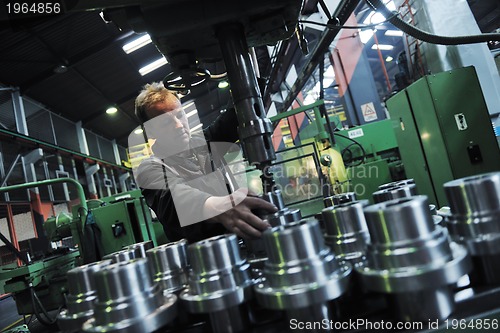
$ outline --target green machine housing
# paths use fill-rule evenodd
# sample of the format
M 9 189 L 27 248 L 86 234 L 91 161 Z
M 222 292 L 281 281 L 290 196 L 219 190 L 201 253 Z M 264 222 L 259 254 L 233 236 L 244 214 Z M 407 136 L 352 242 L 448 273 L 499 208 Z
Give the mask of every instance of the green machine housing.
M 474 67 L 467 67 L 436 74 L 425 76 L 391 98 L 386 102 L 389 111 L 407 176 L 415 180 L 419 193 L 427 195 L 431 201 L 439 206 L 447 205 L 443 186 L 445 182 L 466 176 L 500 170 L 500 153 L 489 115 Z

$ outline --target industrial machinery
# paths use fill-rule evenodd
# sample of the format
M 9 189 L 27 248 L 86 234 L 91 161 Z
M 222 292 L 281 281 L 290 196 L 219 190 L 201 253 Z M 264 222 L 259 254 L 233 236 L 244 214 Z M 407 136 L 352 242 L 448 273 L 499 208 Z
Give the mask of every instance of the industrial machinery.
M 48 219 L 44 224 L 45 231 L 50 242 L 54 245 L 42 258 L 32 257 L 28 254 L 20 253 L 12 246 L 10 247 L 23 264 L 19 266 L 15 265 L 3 266 L 0 271 L 0 280 L 5 282 L 4 292 L 11 293 L 16 301 L 17 310 L 19 314 L 36 314 L 40 322 L 49 325 L 55 323 L 55 318 L 50 318 L 43 312 L 60 309 L 66 304 L 64 296 L 68 289 L 67 284 L 66 272 L 83 263 L 90 263 L 98 260 L 103 256 L 120 250 L 125 246 L 139 243 L 128 251 L 136 252 L 141 242 L 149 242 L 149 249 L 158 244 L 149 209 L 144 202 L 144 198 L 140 196 L 140 191 L 134 191 L 98 200 L 85 200 L 83 188 L 76 180 L 69 178 L 55 179 L 4 187 L 0 188 L 0 192 L 6 192 L 15 189 L 36 187 L 59 183 L 67 183 L 72 184 L 76 187 L 80 203 L 73 207 L 73 215 L 63 214 Z M 56 246 L 61 240 L 71 238 L 73 247 Z M 11 244 L 8 240 L 4 239 L 5 244 Z
M 388 100 L 387 105 L 400 149 L 401 156 L 407 176 L 414 179 L 421 194 L 427 195 L 430 202 L 440 207 L 447 204 L 446 196 L 443 187 L 444 183 L 458 178 L 500 170 L 500 151 L 494 134 L 489 115 L 474 67 L 466 67 L 441 73 L 425 76 Z

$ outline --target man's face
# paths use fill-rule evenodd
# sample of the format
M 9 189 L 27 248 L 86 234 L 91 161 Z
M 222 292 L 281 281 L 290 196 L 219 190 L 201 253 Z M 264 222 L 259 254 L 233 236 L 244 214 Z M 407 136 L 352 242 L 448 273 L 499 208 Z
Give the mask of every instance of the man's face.
M 155 103 L 149 108 L 146 113 L 149 119 L 144 125 L 148 135 L 156 139 L 155 145 L 159 143 L 163 146 L 170 145 L 176 149 L 182 144 L 186 149 L 189 143 L 190 131 L 187 118 L 180 102 L 178 101 L 166 101 Z

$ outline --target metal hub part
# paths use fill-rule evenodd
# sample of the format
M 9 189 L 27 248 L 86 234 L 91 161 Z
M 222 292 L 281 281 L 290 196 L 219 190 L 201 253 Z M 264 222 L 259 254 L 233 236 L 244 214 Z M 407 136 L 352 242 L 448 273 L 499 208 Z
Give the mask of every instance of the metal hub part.
M 497 263 L 500 259 L 500 172 L 495 172 L 458 179 L 445 183 L 444 188 L 450 207 L 450 212 L 446 218 L 446 224 L 453 240 L 466 245 L 473 258 L 480 279 L 479 283 L 494 284 L 500 283 L 500 267 Z
M 255 211 L 256 215 L 262 218 L 262 220 L 268 223 L 273 227 L 287 224 L 298 221 L 302 218 L 301 213 L 299 209 L 290 209 L 285 207 L 281 190 L 275 190 L 273 191 L 264 193 L 260 198 L 273 204 L 279 209 L 277 213 L 270 214 L 266 211 Z M 248 252 L 248 257 L 253 259 L 258 258 L 257 260 L 252 260 L 252 267 L 260 269 L 262 261 L 258 259 L 267 257 L 263 240 L 261 239 L 246 240 L 244 241 Z
M 164 326 L 173 320 L 177 315 L 177 298 L 173 293 L 165 296 L 159 284 L 153 282 L 146 259 L 135 259 L 131 261 L 112 264 L 95 273 L 96 292 L 98 301 L 95 303 L 94 316 L 83 325 L 83 332 L 116 332 L 135 333 L 152 332 Z
M 368 205 L 368 200 L 363 200 L 340 204 L 323 209 L 322 212 L 325 230 L 325 242 L 332 250 L 336 255 L 338 260 L 342 261 L 346 260 L 353 264 L 362 263 L 365 259 L 366 248 L 370 238 L 363 211 L 363 207 Z
M 250 266 L 245 260 L 241 259 L 236 234 L 211 237 L 188 246 L 188 258 L 191 265 L 188 281 L 188 288 L 181 292 L 179 296 L 187 310 L 192 313 L 208 313 L 213 332 L 233 332 L 245 330 L 248 325 L 248 313 L 242 311 L 241 305 L 253 296 L 251 286 L 255 283 L 250 276 Z
M 136 255 L 135 258 L 146 258 L 146 251 L 152 249 L 154 245 L 153 246 L 153 242 L 149 240 L 149 241 L 142 242 L 129 245 L 123 248 L 125 250 L 131 250 L 135 251 Z
M 305 219 L 298 222 L 276 227 L 265 231 L 263 236 L 269 259 L 265 264 L 263 272 L 264 280 L 254 287 L 259 302 L 263 307 L 276 310 L 317 309 L 316 314 L 321 319 L 325 319 L 322 315 L 326 302 L 339 297 L 345 292 L 348 284 L 348 277 L 352 270 L 350 264 L 339 265 L 334 255 L 324 243 L 318 221 L 314 219 Z
M 364 211 L 370 235 L 370 242 L 367 249 L 367 262 L 365 267 L 356 267 L 357 271 L 362 275 L 363 282 L 367 289 L 378 292 L 389 294 L 398 306 L 394 309 L 401 320 L 416 321 L 448 317 L 454 307 L 454 301 L 448 285 L 455 283 L 471 269 L 471 262 L 464 247 L 455 243 L 450 243 L 446 229 L 435 225 L 430 213 L 427 197 L 423 196 L 392 200 L 366 207 Z
M 414 179 L 406 179 L 404 180 L 400 180 L 384 184 L 379 186 L 378 189 L 381 190 L 382 190 L 394 187 L 404 186 L 406 185 L 415 184 L 415 183 Z
M 58 326 L 63 333 L 79 332 L 84 322 L 91 318 L 94 312 L 94 303 L 97 297 L 95 290 L 96 288 L 94 277 L 94 273 L 102 269 L 102 268 L 111 264 L 111 259 L 89 264 L 72 269 L 67 274 L 68 284 L 68 294 L 66 298 L 67 309 L 62 311 L 58 317 Z
M 182 240 L 162 245 L 146 251 L 146 253 L 152 274 L 154 282 L 160 284 L 166 293 L 174 293 L 186 287 L 187 285 L 187 281 L 188 263 L 186 250 L 187 246 L 187 241 L 183 238 Z
M 385 188 L 377 191 L 372 194 L 375 203 L 379 203 L 396 199 L 402 198 L 406 198 L 417 195 L 417 189 L 415 184 L 403 184 Z
M 344 203 L 352 202 L 356 201 L 356 196 L 355 192 L 346 192 L 348 193 L 343 193 L 327 197 L 323 199 L 325 207 L 330 207 L 338 205 Z

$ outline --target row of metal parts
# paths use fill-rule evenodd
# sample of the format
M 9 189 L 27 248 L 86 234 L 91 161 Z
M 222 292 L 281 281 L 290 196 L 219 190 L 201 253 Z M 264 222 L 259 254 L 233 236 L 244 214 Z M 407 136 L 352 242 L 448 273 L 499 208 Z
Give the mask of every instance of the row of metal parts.
M 58 321 L 62 332 L 151 332 L 165 326 L 176 327 L 188 326 L 192 319 L 186 313 L 206 315 L 214 332 L 235 332 L 257 323 L 259 316 L 243 306 L 256 299 L 260 308 L 285 311 L 288 317 L 308 321 L 335 320 L 330 307 L 331 301 L 341 296 L 367 292 L 381 293 L 390 296 L 397 320 L 418 321 L 447 318 L 453 312 L 454 302 L 451 286 L 468 273 L 473 285 L 494 285 L 500 283 L 500 267 L 495 264 L 500 258 L 500 173 L 491 173 L 451 181 L 444 185 L 450 208 L 439 216 L 434 208 L 430 208 L 426 197 L 415 195 L 415 185 L 410 181 L 387 184 L 374 194 L 376 204 L 368 206 L 366 201 L 355 201 L 353 195 L 342 195 L 325 199 L 331 206 L 322 210 L 323 231 L 317 219 L 301 219 L 297 213 L 285 212 L 280 214 L 298 216 L 300 220 L 281 219 L 281 224 L 264 232 L 263 241 L 267 259 L 263 261 L 262 267 L 256 270 L 241 255 L 236 235 L 218 236 L 189 245 L 182 241 L 151 248 L 151 243 L 141 243 L 109 256 L 107 260 L 76 268 L 68 272 L 67 310 L 61 313 Z M 278 200 L 280 196 L 276 192 L 270 200 Z

